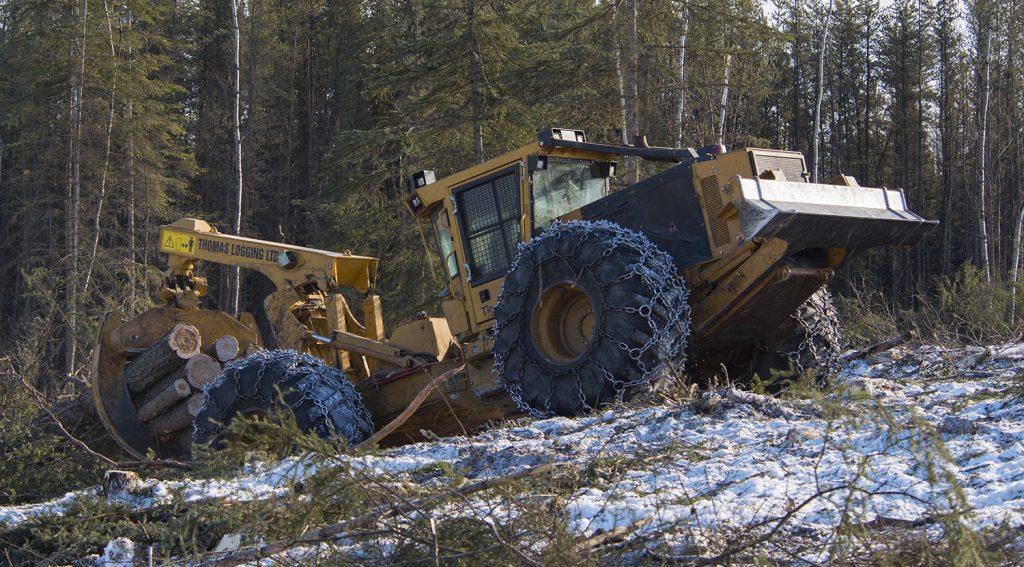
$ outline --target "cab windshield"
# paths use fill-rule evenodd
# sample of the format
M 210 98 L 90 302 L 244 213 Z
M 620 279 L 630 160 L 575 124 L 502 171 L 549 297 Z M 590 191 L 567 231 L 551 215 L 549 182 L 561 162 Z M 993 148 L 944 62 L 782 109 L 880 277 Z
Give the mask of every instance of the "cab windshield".
M 535 232 L 545 229 L 557 218 L 605 196 L 609 193 L 609 181 L 607 177 L 595 177 L 595 164 L 592 162 L 549 159 L 546 169 L 534 171 L 532 177 L 534 224 Z

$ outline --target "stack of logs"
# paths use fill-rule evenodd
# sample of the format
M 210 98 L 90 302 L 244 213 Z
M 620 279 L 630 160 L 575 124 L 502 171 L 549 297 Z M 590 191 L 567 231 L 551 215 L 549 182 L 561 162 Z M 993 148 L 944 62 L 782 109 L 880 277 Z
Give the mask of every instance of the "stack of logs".
M 189 324 L 179 323 L 172 330 L 126 365 L 124 372 L 124 379 L 139 417 L 155 437 L 178 453 L 187 453 L 191 442 L 192 421 L 203 407 L 203 388 L 220 374 L 223 364 L 252 352 L 239 352 L 239 341 L 233 336 L 228 335 L 217 338 L 207 349 L 202 349 L 202 338 L 197 328 Z

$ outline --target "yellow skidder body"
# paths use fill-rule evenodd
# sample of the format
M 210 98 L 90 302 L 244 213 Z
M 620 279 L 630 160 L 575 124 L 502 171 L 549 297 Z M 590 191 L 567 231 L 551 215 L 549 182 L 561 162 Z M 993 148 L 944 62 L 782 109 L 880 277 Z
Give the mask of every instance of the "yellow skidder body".
M 175 324 L 190 323 L 207 342 L 234 336 L 243 355 L 252 347 L 289 349 L 310 354 L 346 373 L 379 429 L 397 416 L 437 377 L 458 367 L 386 441 L 393 444 L 418 439 L 424 430 L 439 435 L 460 434 L 521 412 L 575 414 L 628 395 L 663 369 L 663 358 L 690 353 L 690 370 L 707 375 L 725 367 L 731 372 L 765 371 L 764 346 L 777 350 L 793 335 L 792 315 L 828 281 L 836 269 L 853 254 L 874 246 L 912 244 L 933 224 L 908 211 L 901 190 L 861 187 L 844 175 L 828 184 L 809 184 L 801 153 L 747 148 L 726 153 L 719 145 L 699 150 L 592 144 L 580 130 L 550 129 L 531 144 L 437 181 L 429 170 L 413 175 L 405 202 L 417 221 L 429 224 L 443 268 L 443 317 L 423 317 L 385 333 L 376 286 L 378 259 L 221 234 L 202 220 L 183 219 L 161 228 L 157 250 L 168 254 L 168 268 L 160 296 L 166 305 L 123 322 L 119 314 L 109 314 L 100 331 L 92 378 L 93 394 L 103 423 L 124 449 L 141 458 L 149 449 L 163 455 L 179 455 L 188 447 L 140 419 L 136 407 L 147 394 L 133 393 L 124 379 L 136 358 L 155 348 Z M 207 285 L 196 269 L 201 262 L 235 266 L 263 273 L 275 286 L 263 303 L 265 318 L 261 326 L 249 313 L 236 317 L 199 307 Z M 664 168 L 629 187 L 616 188 L 613 181 L 624 160 L 664 163 Z M 359 318 L 350 309 L 342 289 L 360 294 Z

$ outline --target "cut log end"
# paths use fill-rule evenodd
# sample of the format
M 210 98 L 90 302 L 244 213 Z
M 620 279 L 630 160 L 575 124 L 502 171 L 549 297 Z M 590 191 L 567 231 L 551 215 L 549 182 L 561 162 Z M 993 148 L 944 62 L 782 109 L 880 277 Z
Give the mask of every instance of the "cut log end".
M 197 328 L 189 324 L 183 323 L 177 323 L 167 335 L 167 341 L 171 349 L 182 358 L 187 359 L 198 354 L 201 346 L 201 336 Z
M 205 354 L 200 353 L 191 358 L 185 365 L 184 370 L 185 377 L 191 386 L 198 390 L 202 390 L 205 385 L 213 382 L 222 370 L 221 365 L 211 357 Z
M 239 356 L 239 343 L 236 337 L 230 335 L 226 335 L 219 338 L 215 341 L 214 350 L 218 359 L 222 362 L 227 362 Z
M 254 345 L 247 348 L 245 352 L 245 357 L 251 356 L 260 352 L 264 352 L 266 350 L 261 347 Z

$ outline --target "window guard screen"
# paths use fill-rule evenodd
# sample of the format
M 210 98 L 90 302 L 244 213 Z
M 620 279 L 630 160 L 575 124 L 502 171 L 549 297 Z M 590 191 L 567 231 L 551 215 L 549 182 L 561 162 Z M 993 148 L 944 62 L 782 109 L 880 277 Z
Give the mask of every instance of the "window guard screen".
M 483 283 L 504 275 L 511 263 L 517 246 L 521 239 L 519 216 L 520 206 L 518 177 L 514 169 L 456 193 L 457 206 L 467 244 L 466 250 L 472 283 Z

